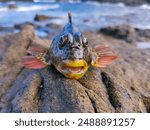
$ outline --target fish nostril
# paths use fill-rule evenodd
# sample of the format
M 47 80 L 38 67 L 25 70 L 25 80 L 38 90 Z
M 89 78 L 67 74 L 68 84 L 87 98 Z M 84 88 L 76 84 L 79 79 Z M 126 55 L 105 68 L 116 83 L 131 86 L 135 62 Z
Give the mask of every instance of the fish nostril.
M 72 47 L 72 49 L 80 49 L 80 47 L 79 46 L 76 46 Z
M 74 45 L 70 48 L 75 49 L 80 49 L 80 45 Z

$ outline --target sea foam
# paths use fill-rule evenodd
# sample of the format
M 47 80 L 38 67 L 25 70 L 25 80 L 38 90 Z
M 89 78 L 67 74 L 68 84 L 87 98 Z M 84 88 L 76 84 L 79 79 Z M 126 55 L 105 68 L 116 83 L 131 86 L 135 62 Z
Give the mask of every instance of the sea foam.
M 42 10 L 55 9 L 59 8 L 59 5 L 58 4 L 55 4 L 51 5 L 39 5 L 27 6 L 29 7 L 25 6 L 20 6 L 17 8 L 12 10 L 15 11 L 33 11 Z M 11 10 L 7 7 L 0 7 L 0 12 L 7 11 L 13 11 Z

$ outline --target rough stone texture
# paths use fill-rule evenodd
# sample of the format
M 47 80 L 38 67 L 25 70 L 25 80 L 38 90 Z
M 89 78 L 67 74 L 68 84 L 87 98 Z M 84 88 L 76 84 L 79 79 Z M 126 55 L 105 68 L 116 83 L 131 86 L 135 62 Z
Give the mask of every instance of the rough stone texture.
M 1 106 L 1 108 L 3 104 L 3 109 L 0 111 L 5 112 L 38 112 L 38 102 L 39 98 L 38 94 L 40 87 L 41 83 L 41 79 L 40 75 L 36 72 L 31 72 L 24 70 L 17 78 L 14 84 L 7 92 L 2 98 L 1 101 L 2 101 Z
M 135 43 L 135 42 L 137 39 L 137 35 L 136 30 L 132 27 L 128 25 L 119 25 L 115 26 L 111 26 L 104 28 L 100 29 L 100 32 L 104 34 L 112 36 L 112 37 L 124 40 L 127 42 L 131 43 Z
M 143 50 L 137 49 L 135 45 L 133 44 L 128 44 L 125 42 L 121 40 L 114 39 L 110 37 L 98 34 L 90 34 L 92 33 L 86 35 L 90 38 L 90 41 L 92 41 L 95 39 L 101 39 L 100 41 L 96 40 L 94 44 L 104 44 L 104 43 L 109 45 L 117 51 L 120 56 L 120 60 L 117 61 L 111 65 L 106 68 L 101 70 L 102 80 L 107 90 L 109 97 L 109 99 L 113 107 L 115 108 L 116 112 L 149 112 L 150 88 L 150 80 L 149 82 L 150 75 L 150 71 L 148 71 L 150 67 L 150 61 L 149 57 L 150 57 L 149 49 L 145 49 Z
M 43 83 L 43 89 L 41 93 L 41 103 L 40 112 L 80 112 L 94 112 L 94 110 L 90 101 L 90 100 L 87 95 L 83 86 L 77 81 L 68 79 L 63 76 L 52 67 L 49 70 L 49 72 L 47 69 L 41 72 L 44 79 Z
M 13 83 L 22 70 L 23 68 L 20 61 L 21 61 L 22 56 L 26 54 L 26 50 L 31 43 L 31 40 L 34 36 L 34 31 L 32 27 L 33 26 L 28 26 L 20 33 L 15 35 L 7 36 L 1 39 L 3 42 L 0 44 L 6 44 L 6 48 L 8 46 L 7 50 L 5 47 L 4 47 L 6 51 L 3 51 L 2 54 L 3 55 L 2 59 L 3 59 L 0 63 L 0 97 L 4 94 L 9 87 L 13 85 Z
M 40 111 L 43 112 L 110 112 L 114 111 L 113 107 L 111 105 L 108 100 L 105 88 L 102 85 L 99 75 L 96 74 L 95 70 L 90 69 L 88 73 L 86 74 L 84 78 L 83 78 L 78 81 L 76 80 L 68 79 L 63 76 L 56 70 L 52 67 L 48 70 L 48 68 L 41 72 L 41 74 L 44 80 L 43 83 L 44 83 L 43 88 L 41 95 L 41 106 Z
M 114 39 L 114 38 L 97 33 L 92 32 L 92 33 L 89 32 L 85 33 L 89 40 L 92 46 L 99 44 L 108 44 L 120 55 L 120 59 L 108 67 L 103 69 L 99 69 L 91 67 L 84 77 L 79 80 L 67 79 L 56 70 L 53 66 L 38 70 L 28 70 L 23 67 L 20 61 L 22 56 L 26 55 L 26 51 L 30 44 L 41 44 L 48 47 L 51 41 L 47 40 L 41 39 L 34 35 L 34 30 L 32 26 L 26 26 L 20 33 L 7 36 L 0 38 L 0 51 L 1 55 L 0 68 L 0 112 L 68 112 L 136 112 L 150 112 L 150 72 L 148 71 L 150 67 L 150 56 L 149 49 L 140 50 L 136 48 L 135 44 L 129 44 L 123 40 Z
M 14 27 L 15 29 L 22 30 L 25 26 L 30 25 L 34 27 L 35 28 L 36 28 L 36 24 L 35 26 L 32 22 L 25 22 L 23 23 L 15 24 Z

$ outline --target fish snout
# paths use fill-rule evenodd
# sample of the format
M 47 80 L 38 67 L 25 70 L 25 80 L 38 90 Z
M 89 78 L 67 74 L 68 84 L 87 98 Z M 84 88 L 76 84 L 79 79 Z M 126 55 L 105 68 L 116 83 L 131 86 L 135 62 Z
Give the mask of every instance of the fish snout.
M 74 51 L 74 49 L 78 50 L 76 49 L 81 49 L 82 47 L 80 43 L 76 42 L 72 44 L 71 47 Z
M 76 47 L 72 48 L 72 51 L 69 52 L 71 53 L 67 56 L 70 56 L 67 58 L 72 59 L 82 59 L 83 58 L 83 54 L 82 50 L 81 50 Z

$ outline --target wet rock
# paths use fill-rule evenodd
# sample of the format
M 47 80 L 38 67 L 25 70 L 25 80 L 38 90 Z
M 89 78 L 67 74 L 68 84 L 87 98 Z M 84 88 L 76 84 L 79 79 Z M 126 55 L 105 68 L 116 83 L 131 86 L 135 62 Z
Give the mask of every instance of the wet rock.
M 4 53 L 2 62 L 1 60 L 0 69 L 0 97 L 5 93 L 7 89 L 11 86 L 23 68 L 23 67 L 20 62 L 22 56 L 26 54 L 26 50 L 29 45 L 31 42 L 31 40 L 34 36 L 33 31 L 34 31 L 32 26 L 27 26 L 23 31 L 15 35 L 7 36 L 3 38 L 2 37 L 2 41 L 8 45 L 7 51 L 5 52 Z M 19 50 L 18 48 L 19 46 Z
M 8 31 L 13 32 L 14 30 L 14 28 L 12 27 L 5 27 L 1 26 L 0 29 L 0 31 Z
M 37 14 L 34 19 L 36 21 L 44 21 L 50 19 L 50 16 L 43 15 L 39 15 Z
M 34 35 L 34 28 L 31 26 L 25 26 L 21 32 L 19 33 L 3 37 L 0 38 L 0 45 L 4 45 L 0 49 L 1 50 L 5 49 L 6 50 L 1 52 L 2 59 L 0 63 L 0 111 L 3 112 L 38 112 L 39 95 L 38 94 L 41 83 L 41 79 L 38 73 L 33 71 L 25 70 L 21 62 L 22 58 L 22 57 L 26 55 L 27 48 L 32 44 L 35 43 L 39 44 L 39 43 L 45 46 L 49 46 L 50 42 L 48 39 L 48 41 L 44 40 L 41 40 Z
M 13 4 L 9 4 L 8 7 L 9 10 L 14 10 L 18 8 L 17 5 Z
M 94 112 L 94 108 L 93 108 L 89 98 L 88 99 L 87 93 L 86 93 L 84 88 L 78 81 L 74 80 L 68 79 L 63 76 L 56 70 L 52 67 L 48 70 L 43 70 L 45 71 L 41 72 L 42 76 L 44 79 L 43 83 L 43 88 L 41 94 L 41 99 L 40 112 L 53 112 L 57 113 L 64 112 Z
M 140 29 L 136 29 L 137 34 L 141 37 L 144 37 L 149 38 L 150 36 L 150 29 L 146 29 L 144 30 Z
M 136 93 L 136 94 L 132 92 L 133 91 L 129 89 L 127 84 L 124 84 L 122 80 L 124 79 L 122 78 L 118 79 L 118 78 L 116 79 L 115 75 L 111 75 L 110 73 L 103 72 L 101 73 L 102 75 L 102 79 L 107 89 L 109 95 L 109 99 L 114 108 L 115 108 L 116 112 L 146 112 L 146 108 L 140 95 Z
M 14 28 L 17 29 L 22 30 L 25 26 L 30 25 L 34 27 L 35 27 L 35 24 L 34 24 L 30 22 L 24 22 L 26 23 L 16 24 L 15 23 Z
M 101 33 L 112 37 L 126 41 L 128 43 L 136 43 L 138 41 L 142 41 L 146 40 L 145 41 L 149 39 L 150 35 L 150 30 L 148 29 L 144 29 L 134 28 L 128 25 L 118 25 L 116 26 L 109 26 L 105 28 L 102 28 L 98 31 Z
M 102 44 L 107 44 L 111 46 L 117 51 L 120 57 L 120 59 L 112 64 L 106 68 L 101 70 L 102 81 L 106 88 L 109 98 L 108 98 L 110 102 L 115 109 L 116 112 L 149 112 L 149 108 L 150 86 L 150 80 L 149 82 L 150 75 L 150 71 L 149 73 L 148 69 L 150 66 L 148 58 L 150 56 L 149 49 L 144 50 L 140 50 L 136 48 L 133 44 L 128 44 L 125 42 L 121 40 L 111 38 L 111 37 L 94 34 L 89 33 L 91 34 L 85 34 L 89 37 L 90 35 L 89 41 L 91 41 L 95 40 L 95 41 L 95 43 L 100 44 L 98 40 L 97 41 L 94 39 L 100 39 Z
M 33 19 L 36 21 L 42 21 L 54 19 L 60 18 L 61 17 L 56 17 L 43 15 L 36 14 L 35 18 Z
M 3 36 L 15 33 L 19 30 L 17 30 L 13 27 L 9 27 L 1 26 L 0 29 L 0 36 Z
M 36 72 L 24 70 L 17 78 L 17 79 L 14 84 L 1 99 L 1 111 L 4 112 L 38 112 L 38 104 L 39 96 L 38 94 L 40 89 L 41 83 L 41 79 L 40 75 Z
M 107 97 L 106 90 L 102 87 L 104 87 L 100 79 L 99 75 L 96 74 L 96 70 L 94 70 L 90 69 L 89 73 L 87 73 L 85 77 L 79 81 L 71 79 L 66 78 L 63 76 L 56 70 L 52 67 L 41 72 L 42 78 L 44 79 L 43 83 L 43 88 L 41 92 L 41 104 L 40 111 L 43 112 L 113 112 L 114 110 L 113 108 L 109 102 Z M 93 77 L 89 75 L 93 73 Z M 88 80 L 86 79 L 91 79 L 92 80 Z
M 135 43 L 135 42 L 137 39 L 137 34 L 134 28 L 128 25 L 120 25 L 116 26 L 111 26 L 104 28 L 100 29 L 100 33 L 102 33 L 106 35 L 108 35 L 112 37 L 124 40 L 127 42 L 131 43 Z
M 61 30 L 62 26 L 60 24 L 48 23 L 50 24 L 46 24 L 46 27 L 50 28 L 57 29 Z
M 45 26 L 37 26 L 37 28 L 36 29 L 40 32 L 45 32 L 47 34 L 46 38 L 53 39 L 53 38 L 57 33 L 61 31 L 62 27 L 61 25 L 57 24 L 50 23 Z
M 45 32 L 49 34 L 54 33 L 52 32 L 56 32 L 56 29 L 54 28 L 50 28 L 43 26 L 37 26 L 37 30 Z
M 86 88 L 85 90 L 88 96 L 91 101 L 92 104 L 95 112 L 97 113 L 108 112 L 115 112 L 115 110 L 111 104 L 108 98 L 107 90 L 106 89 L 102 81 L 101 73 L 100 69 L 92 67 L 91 67 L 87 73 L 86 73 L 84 77 L 79 80 L 80 83 Z

